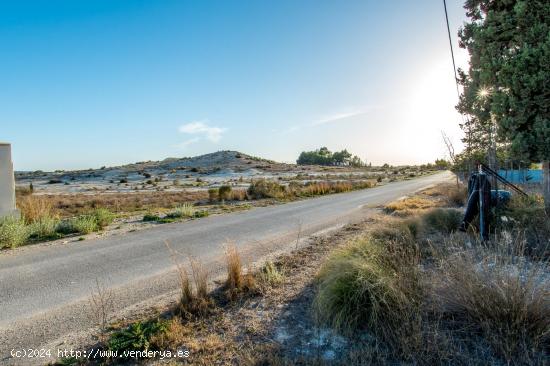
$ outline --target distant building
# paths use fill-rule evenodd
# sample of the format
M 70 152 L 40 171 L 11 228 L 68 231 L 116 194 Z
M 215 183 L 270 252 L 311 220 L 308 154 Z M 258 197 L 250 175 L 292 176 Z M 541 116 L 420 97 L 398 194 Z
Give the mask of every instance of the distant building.
M 14 175 L 11 154 L 11 145 L 8 143 L 4 143 L 0 142 L 0 217 L 16 214 L 15 191 Z

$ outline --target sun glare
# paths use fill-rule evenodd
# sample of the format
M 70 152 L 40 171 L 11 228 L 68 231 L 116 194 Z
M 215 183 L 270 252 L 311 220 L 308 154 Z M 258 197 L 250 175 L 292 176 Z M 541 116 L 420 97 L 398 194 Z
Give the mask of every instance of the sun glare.
M 490 93 L 490 89 L 487 87 L 482 87 L 478 90 L 477 95 L 479 99 L 484 99 L 489 96 Z

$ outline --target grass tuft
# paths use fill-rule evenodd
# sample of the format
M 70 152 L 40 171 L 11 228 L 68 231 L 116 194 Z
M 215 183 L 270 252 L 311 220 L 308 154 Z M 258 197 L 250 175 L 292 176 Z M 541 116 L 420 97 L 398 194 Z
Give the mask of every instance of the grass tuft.
M 22 216 L 27 224 L 30 224 L 41 219 L 45 217 L 55 217 L 53 205 L 51 201 L 45 198 L 40 196 L 36 196 L 31 194 L 32 195 L 27 195 L 18 197 L 17 201 L 17 205 L 20 211 Z
M 47 240 L 59 238 L 61 234 L 57 232 L 58 226 L 60 221 L 56 218 L 49 216 L 42 216 L 34 221 L 29 225 L 30 235 L 33 239 L 42 240 Z
M 258 274 L 258 277 L 262 285 L 266 285 L 270 287 L 274 287 L 284 282 L 285 276 L 283 271 L 276 265 L 271 261 L 267 261 L 260 270 Z
M 547 278 L 548 274 L 548 262 L 528 262 L 521 251 L 524 244 L 514 243 L 505 237 L 501 239 L 490 248 L 480 247 L 443 258 L 433 277 L 433 291 L 434 301 L 438 302 L 444 317 L 453 321 L 455 327 L 468 331 L 467 335 L 473 340 L 476 334 L 481 336 L 491 347 L 497 357 L 504 360 L 508 364 L 517 364 L 527 360 L 534 363 L 544 357 L 544 351 L 550 344 L 550 283 Z
M 164 242 L 176 267 L 180 283 L 180 299 L 175 310 L 176 314 L 185 319 L 199 318 L 211 313 L 214 304 L 208 293 L 208 273 L 205 267 L 199 261 L 190 259 L 190 265 L 192 273 L 193 284 L 192 284 L 187 270 L 179 259 L 177 251 L 173 249 L 168 241 Z
M 31 233 L 25 223 L 23 219 L 8 216 L 0 219 L 0 248 L 14 248 L 24 244 L 27 240 Z
M 458 210 L 450 208 L 436 208 L 429 211 L 422 216 L 423 223 L 425 227 L 433 229 L 440 232 L 449 234 L 457 230 L 462 220 L 462 212 Z
M 196 213 L 196 209 L 195 208 L 192 204 L 188 203 L 185 203 L 179 206 L 178 206 L 171 212 L 166 215 L 167 218 L 190 218 L 194 217 Z
M 417 331 L 417 315 L 422 293 L 419 285 L 416 267 L 417 257 L 406 250 L 389 250 L 381 241 L 366 237 L 355 241 L 345 248 L 337 251 L 331 256 L 321 269 L 318 278 L 318 291 L 314 303 L 314 307 L 318 320 L 323 324 L 328 324 L 342 333 L 350 335 L 362 330 L 367 330 L 392 343 L 406 338 Z
M 242 294 L 254 292 L 257 288 L 254 278 L 251 273 L 244 273 L 240 256 L 236 245 L 232 244 L 228 244 L 225 249 L 226 264 L 227 272 L 227 277 L 225 285 L 226 289 L 226 293 L 229 300 L 233 300 Z

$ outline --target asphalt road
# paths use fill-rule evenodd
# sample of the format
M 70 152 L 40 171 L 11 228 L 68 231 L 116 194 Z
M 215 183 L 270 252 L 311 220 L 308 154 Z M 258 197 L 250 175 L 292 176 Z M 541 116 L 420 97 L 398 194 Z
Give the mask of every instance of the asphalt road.
M 95 323 L 89 299 L 97 283 L 106 288 L 113 300 L 113 312 L 120 313 L 128 309 L 152 305 L 178 288 L 174 268 L 174 263 L 164 241 L 185 257 L 189 256 L 200 259 L 214 275 L 221 272 L 223 260 L 223 243 L 234 242 L 248 261 L 254 261 L 276 251 L 288 250 L 298 238 L 342 225 L 363 217 L 375 206 L 388 202 L 432 184 L 451 179 L 451 173 L 443 172 L 416 179 L 392 183 L 375 188 L 314 198 L 280 205 L 256 208 L 247 211 L 209 217 L 182 223 L 164 224 L 150 229 L 114 236 L 61 245 L 41 245 L 20 251 L 0 253 L 0 364 L 27 364 L 28 360 L 10 358 L 9 352 L 14 348 L 56 347 L 66 339 L 77 337 L 83 329 L 90 329 Z

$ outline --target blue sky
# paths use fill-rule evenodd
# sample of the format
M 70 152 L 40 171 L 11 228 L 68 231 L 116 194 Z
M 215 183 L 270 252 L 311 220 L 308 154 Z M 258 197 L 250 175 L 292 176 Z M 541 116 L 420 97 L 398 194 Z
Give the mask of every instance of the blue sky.
M 430 162 L 446 153 L 439 133 L 444 129 L 460 147 L 459 115 L 455 111 L 456 95 L 441 1 L 335 1 L 308 0 L 246 1 L 126 1 L 120 0 L 0 1 L 0 140 L 12 142 L 15 170 L 45 170 L 87 168 L 172 157 L 191 156 L 227 148 L 282 161 L 294 161 L 300 151 L 325 146 L 335 150 L 345 148 L 374 164 Z M 455 46 L 457 28 L 465 21 L 461 1 L 448 1 Z M 465 54 L 459 53 L 459 64 L 465 65 Z

